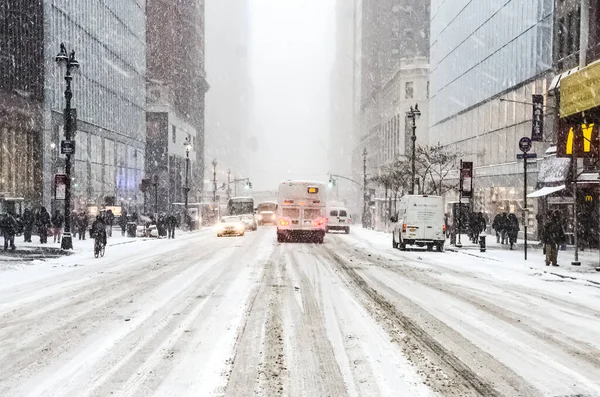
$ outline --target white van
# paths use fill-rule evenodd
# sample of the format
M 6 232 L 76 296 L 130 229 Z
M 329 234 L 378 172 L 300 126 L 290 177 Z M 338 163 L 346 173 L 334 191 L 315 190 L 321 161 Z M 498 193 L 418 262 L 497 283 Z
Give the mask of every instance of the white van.
M 327 209 L 328 222 L 327 223 L 327 232 L 334 231 L 343 231 L 347 234 L 351 233 L 350 232 L 350 227 L 351 219 L 348 213 L 348 210 L 344 207 L 331 207 Z
M 405 195 L 399 202 L 397 215 L 391 219 L 395 223 L 393 233 L 393 248 L 398 248 L 405 251 L 407 245 L 414 245 L 432 250 L 434 245 L 439 252 L 443 251 L 443 247 L 445 242 L 445 225 L 443 201 L 440 196 L 416 195 Z

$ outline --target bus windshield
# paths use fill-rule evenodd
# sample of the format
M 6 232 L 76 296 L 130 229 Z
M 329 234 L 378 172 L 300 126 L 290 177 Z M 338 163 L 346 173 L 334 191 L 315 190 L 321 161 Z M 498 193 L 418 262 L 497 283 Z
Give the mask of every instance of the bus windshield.
M 228 203 L 228 215 L 233 215 L 254 214 L 254 199 L 247 197 L 231 198 Z

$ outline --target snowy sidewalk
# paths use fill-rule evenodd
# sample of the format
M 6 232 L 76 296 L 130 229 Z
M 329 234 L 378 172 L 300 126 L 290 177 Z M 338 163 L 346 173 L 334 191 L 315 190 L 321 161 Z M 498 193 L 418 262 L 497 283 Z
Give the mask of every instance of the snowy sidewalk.
M 584 279 L 594 283 L 600 284 L 600 271 L 596 271 L 596 267 L 600 267 L 600 260 L 598 250 L 587 250 L 579 252 L 580 267 L 572 266 L 571 263 L 574 259 L 574 251 L 572 247 L 558 252 L 558 261 L 559 267 L 545 266 L 545 257 L 538 241 L 528 241 L 528 260 L 525 262 L 523 249 L 524 245 L 524 241 L 519 239 L 513 250 L 510 250 L 510 245 L 497 243 L 495 235 L 488 235 L 486 240 L 487 252 L 480 252 L 479 245 L 471 242 L 466 235 L 462 235 L 461 240 L 463 247 L 459 248 L 446 244 L 446 250 L 459 253 L 495 261 L 525 265 L 530 267 L 543 269 L 549 273 L 562 277 L 571 277 L 577 279 Z
M 41 260 L 43 261 L 68 256 L 79 255 L 83 253 L 89 253 L 93 251 L 93 247 L 94 239 L 88 235 L 85 240 L 73 239 L 73 250 L 67 251 L 62 250 L 60 246 L 60 242 L 54 243 L 52 237 L 48 237 L 48 244 L 41 244 L 39 241 L 39 236 L 32 236 L 32 242 L 28 243 L 24 242 L 24 236 L 22 235 L 15 238 L 16 251 L 4 251 L 0 249 L 0 271 L 10 268 L 14 265 Z M 153 240 L 157 238 L 133 238 L 121 235 L 120 229 L 115 228 L 111 237 L 108 238 L 107 248 L 144 241 Z M 176 239 L 190 234 L 195 232 L 184 232 L 180 230 L 176 230 Z M 3 248 L 3 239 L 2 242 L 1 248 Z

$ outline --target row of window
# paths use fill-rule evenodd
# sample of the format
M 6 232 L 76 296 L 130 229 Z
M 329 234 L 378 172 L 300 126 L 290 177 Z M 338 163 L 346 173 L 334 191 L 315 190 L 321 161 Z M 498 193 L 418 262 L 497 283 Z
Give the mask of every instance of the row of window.
M 552 65 L 552 20 L 553 4 L 552 0 L 522 1 L 518 0 L 506 1 L 472 2 L 465 5 L 463 0 L 448 0 L 439 5 L 440 9 L 456 10 L 449 12 L 455 17 L 448 20 L 448 16 L 440 11 L 432 18 L 432 43 L 431 52 L 432 120 L 434 124 L 440 121 L 550 69 Z

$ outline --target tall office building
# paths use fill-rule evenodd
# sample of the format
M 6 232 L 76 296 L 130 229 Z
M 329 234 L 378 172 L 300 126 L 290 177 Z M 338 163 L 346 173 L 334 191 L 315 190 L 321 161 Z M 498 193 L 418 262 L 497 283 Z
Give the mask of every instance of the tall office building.
M 429 142 L 439 143 L 463 155 L 464 160 L 474 162 L 475 209 L 493 214 L 504 211 L 510 212 L 518 210 L 522 205 L 522 166 L 516 159 L 519 138 L 531 135 L 532 94 L 545 94 L 552 72 L 553 0 L 528 1 L 514 0 L 502 2 L 456 0 L 433 0 L 431 12 L 430 127 Z M 544 147 L 536 145 L 535 150 L 543 153 Z
M 143 171 L 145 136 L 145 9 L 139 1 L 131 0 L 104 2 L 73 2 L 61 0 L 39 0 L 33 1 L 11 0 L 0 3 L 0 43 L 3 55 L 0 59 L 0 67 L 2 71 L 0 133 L 4 149 L 1 154 L 2 170 L 0 189 L 8 195 L 24 197 L 26 206 L 44 204 L 49 207 L 64 208 L 62 202 L 54 203 L 52 184 L 54 174 L 64 172 L 64 157 L 59 153 L 60 143 L 63 139 L 64 80 L 65 71 L 56 64 L 55 57 L 63 41 L 69 50 L 74 50 L 81 66 L 73 78 L 73 107 L 77 108 L 78 120 L 75 138 L 76 146 L 72 172 L 72 191 L 75 208 L 103 204 L 106 197 L 135 203 L 140 198 L 135 194 Z
M 336 17 L 335 30 L 335 52 L 333 65 L 331 71 L 330 84 L 330 117 L 329 150 L 329 172 L 346 176 L 350 176 L 353 144 L 353 98 L 355 87 L 353 74 L 355 61 L 354 46 L 354 22 L 355 14 L 353 0 L 337 0 L 335 12 Z M 339 181 L 344 185 L 348 183 Z
M 160 0 L 147 0 L 146 8 L 147 18 L 147 104 L 148 108 L 147 117 L 146 176 L 149 179 L 157 178 L 158 203 L 154 203 L 159 211 L 173 210 L 172 203 L 184 203 L 185 197 L 186 163 L 187 159 L 186 146 L 190 145 L 188 180 L 189 194 L 188 198 L 191 203 L 201 200 L 203 187 L 204 151 L 204 122 L 205 94 L 208 89 L 205 70 L 204 21 L 204 2 L 196 0 L 182 0 L 175 2 L 167 2 Z
M 206 2 L 206 46 L 207 62 L 206 67 L 211 88 L 206 97 L 206 151 L 207 163 L 217 159 L 217 178 L 220 184 L 227 179 L 227 171 L 231 169 L 231 178 L 248 177 L 244 172 L 247 161 L 247 154 L 253 151 L 258 143 L 253 138 L 250 131 L 252 120 L 253 92 L 250 73 L 249 50 L 250 45 L 249 26 L 249 6 L 247 0 L 221 0 Z M 205 171 L 206 179 L 213 179 L 212 167 L 207 167 Z
M 44 97 L 44 56 L 43 5 L 41 1 L 23 0 L 0 1 L 0 85 L 0 196 L 24 198 L 28 204 L 42 203 L 43 197 L 43 169 L 42 165 L 43 147 L 43 121 L 42 112 Z

